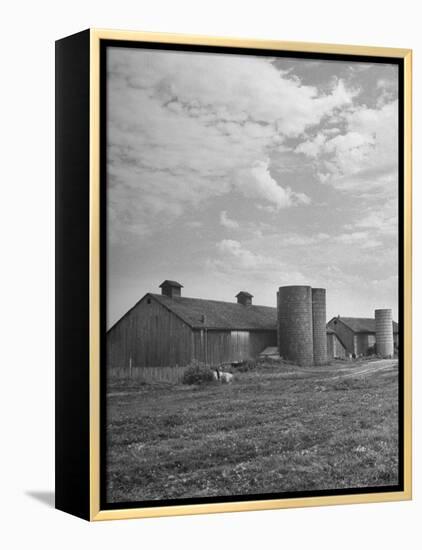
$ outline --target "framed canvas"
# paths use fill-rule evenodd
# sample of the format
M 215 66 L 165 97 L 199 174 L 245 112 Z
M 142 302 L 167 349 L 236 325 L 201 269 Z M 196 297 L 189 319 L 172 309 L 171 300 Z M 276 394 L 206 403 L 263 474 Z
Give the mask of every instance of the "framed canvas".
M 411 50 L 403 49 L 251 40 L 90 29 L 56 42 L 56 508 L 86 519 L 99 520 L 411 499 Z

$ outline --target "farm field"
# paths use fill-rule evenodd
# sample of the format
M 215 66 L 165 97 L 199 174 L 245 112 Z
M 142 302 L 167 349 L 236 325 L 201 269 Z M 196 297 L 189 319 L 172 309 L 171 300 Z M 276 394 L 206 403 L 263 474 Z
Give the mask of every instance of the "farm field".
M 109 385 L 107 398 L 107 502 L 140 501 L 232 495 L 239 495 L 394 485 L 398 483 L 398 370 L 397 359 L 333 363 L 329 366 L 304 368 L 284 364 L 264 363 L 255 370 L 236 374 L 233 383 L 190 386 L 117 381 Z

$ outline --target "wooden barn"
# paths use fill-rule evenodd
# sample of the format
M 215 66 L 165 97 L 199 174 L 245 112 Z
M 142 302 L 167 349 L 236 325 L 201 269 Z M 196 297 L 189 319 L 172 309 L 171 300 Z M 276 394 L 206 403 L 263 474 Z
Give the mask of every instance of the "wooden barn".
M 107 364 L 109 368 L 184 366 L 196 360 L 209 365 L 215 365 L 257 357 L 265 348 L 277 345 L 277 308 L 252 305 L 252 294 L 242 291 L 237 294 L 237 303 L 182 297 L 181 293 L 182 285 L 174 281 L 165 280 L 160 286 L 161 294 L 148 293 L 113 326 L 107 331 Z
M 376 337 L 375 318 L 364 318 L 344 317 L 338 316 L 331 319 L 327 324 L 327 328 L 334 331 L 346 349 L 346 353 L 357 356 L 366 355 L 373 348 L 376 343 Z M 399 325 L 395 322 L 393 322 L 394 347 L 398 348 L 399 342 Z

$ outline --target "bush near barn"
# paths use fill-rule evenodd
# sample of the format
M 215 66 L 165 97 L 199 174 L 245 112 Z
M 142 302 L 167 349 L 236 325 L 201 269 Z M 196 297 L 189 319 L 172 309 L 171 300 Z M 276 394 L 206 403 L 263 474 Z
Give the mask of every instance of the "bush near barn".
M 183 384 L 192 385 L 198 385 L 202 384 L 211 383 L 214 381 L 214 373 L 211 368 L 206 366 L 199 362 L 194 362 L 187 367 L 183 375 L 182 382 Z

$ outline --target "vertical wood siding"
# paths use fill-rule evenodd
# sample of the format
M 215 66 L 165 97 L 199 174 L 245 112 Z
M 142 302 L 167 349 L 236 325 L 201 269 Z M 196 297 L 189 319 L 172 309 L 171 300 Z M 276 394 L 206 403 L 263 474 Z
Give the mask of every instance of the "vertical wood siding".
M 107 332 L 107 366 L 113 368 L 127 368 L 131 367 L 181 366 L 189 364 L 192 358 L 192 332 L 191 328 L 155 300 L 145 297 L 138 305 L 129 312 L 115 325 Z
M 110 368 L 108 372 L 108 381 L 115 381 L 121 379 L 125 380 L 129 379 L 147 383 L 160 383 L 177 384 L 182 382 L 184 373 L 187 367 L 183 366 L 164 367 L 135 367 L 131 369 L 125 368 Z
M 256 358 L 267 346 L 275 346 L 277 343 L 277 330 L 271 331 L 228 331 L 207 330 L 203 329 L 194 331 L 194 355 L 197 360 L 205 364 L 214 365 L 244 360 L 250 358 Z
M 194 331 L 194 355 L 196 359 L 202 363 L 209 365 L 217 365 L 231 361 L 231 344 L 230 331 L 219 331 L 202 329 Z
M 146 297 L 107 332 L 107 367 L 113 369 L 134 369 L 138 367 L 152 367 L 185 366 L 195 359 L 207 365 L 215 365 L 257 357 L 266 347 L 277 345 L 277 331 L 243 331 L 192 329 L 153 298 Z

